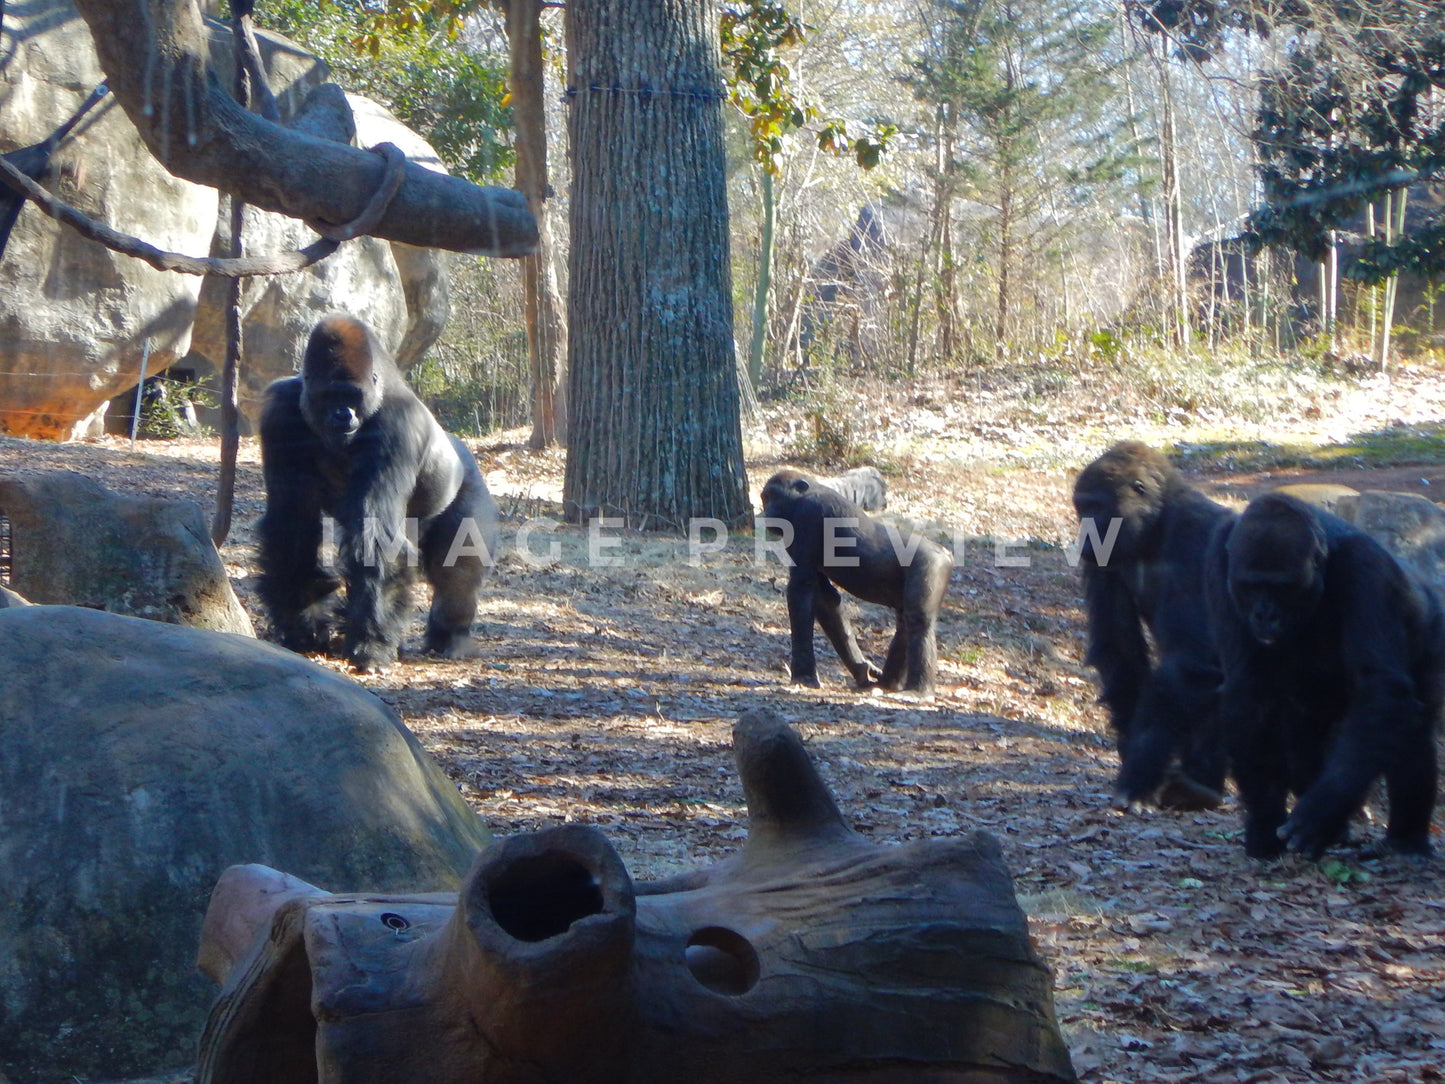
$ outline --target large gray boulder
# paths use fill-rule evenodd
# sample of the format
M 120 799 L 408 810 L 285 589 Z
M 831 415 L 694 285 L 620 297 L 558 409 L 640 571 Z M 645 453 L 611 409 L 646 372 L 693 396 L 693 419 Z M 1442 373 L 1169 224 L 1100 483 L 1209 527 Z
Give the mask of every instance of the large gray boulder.
M 1378 541 L 1393 555 L 1427 581 L 1438 586 L 1445 586 L 1445 509 L 1421 495 L 1400 492 L 1368 490 L 1339 499 L 1334 509 L 1336 514 L 1359 527 Z
M 0 514 L 9 519 L 11 539 L 11 582 L 17 591 L 34 602 L 85 606 L 110 612 L 245 635 L 255 635 L 250 619 L 236 597 L 200 506 L 193 501 L 115 494 L 87 476 L 71 471 L 39 471 L 0 475 Z
M 225 359 L 221 317 L 224 294 L 216 281 L 156 270 L 141 261 L 116 254 L 27 206 L 21 212 L 0 265 L 0 420 L 0 432 L 62 440 L 82 435 L 97 408 L 137 384 L 143 357 L 150 375 L 176 365 L 205 376 Z M 333 255 L 302 274 L 248 280 L 243 311 L 243 410 L 255 418 L 260 389 L 275 376 L 288 374 L 299 355 L 298 343 L 326 310 L 358 311 L 405 365 L 419 357 L 438 335 L 447 313 L 446 264 L 439 254 L 366 238 L 349 242 Z M 228 222 L 215 191 L 173 178 L 155 161 L 120 108 L 106 99 L 53 155 L 53 176 L 45 184 L 60 198 L 99 220 L 164 249 L 200 256 L 212 253 Z M 70 115 L 103 79 L 87 27 L 68 0 L 37 0 L 6 8 L 0 42 L 0 152 L 40 142 Z M 325 63 L 280 36 L 261 33 L 260 48 L 284 119 L 291 118 L 308 92 L 328 77 Z M 434 151 L 377 105 L 353 98 L 358 146 L 393 141 L 415 160 L 441 168 Z M 246 219 L 247 254 L 257 255 L 303 247 L 316 238 L 302 223 L 256 211 Z M 231 53 L 229 29 L 211 21 L 212 54 L 224 79 Z
M 260 862 L 344 891 L 420 892 L 452 890 L 489 837 L 452 784 L 387 706 L 354 683 L 295 654 L 252 639 L 69 607 L 34 606 L 0 610 L 0 1078 L 42 1084 L 139 1075 L 190 1065 L 214 989 L 196 970 L 197 943 L 210 892 L 222 872 L 232 864 Z

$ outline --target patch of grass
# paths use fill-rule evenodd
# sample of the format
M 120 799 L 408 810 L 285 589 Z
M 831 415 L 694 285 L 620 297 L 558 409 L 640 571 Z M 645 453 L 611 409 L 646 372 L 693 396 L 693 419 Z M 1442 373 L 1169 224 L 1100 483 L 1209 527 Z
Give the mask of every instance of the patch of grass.
M 1104 966 L 1122 971 L 1139 974 L 1150 974 L 1157 971 L 1157 966 L 1152 960 L 1134 957 L 1116 957 L 1102 961 Z
M 1319 871 L 1326 880 L 1341 887 L 1351 884 L 1361 884 L 1368 883 L 1371 879 L 1370 873 L 1364 870 L 1356 868 L 1341 860 L 1332 858 L 1322 861 L 1319 865 Z
M 1104 913 L 1099 900 L 1087 893 L 1056 886 L 1035 894 L 1020 894 L 1017 898 L 1021 909 L 1027 914 L 1035 917 L 1050 916 L 1100 915 Z
M 1146 400 L 1161 421 L 1227 416 L 1250 421 L 1266 421 L 1278 415 L 1281 402 L 1306 403 L 1317 400 L 1328 382 L 1313 362 L 1299 357 L 1284 359 L 1276 355 L 1254 356 L 1240 349 L 1220 349 L 1210 352 L 1196 350 L 1183 357 L 1178 351 L 1161 349 L 1132 352 L 1119 366 L 1119 373 L 1128 387 Z
M 1224 441 L 1180 444 L 1175 448 L 1189 467 L 1252 471 L 1292 468 L 1324 469 L 1334 467 L 1377 468 L 1445 464 L 1445 423 L 1423 423 L 1414 425 L 1400 425 L 1352 435 L 1346 442 L 1329 444 L 1279 443 L 1264 441 Z

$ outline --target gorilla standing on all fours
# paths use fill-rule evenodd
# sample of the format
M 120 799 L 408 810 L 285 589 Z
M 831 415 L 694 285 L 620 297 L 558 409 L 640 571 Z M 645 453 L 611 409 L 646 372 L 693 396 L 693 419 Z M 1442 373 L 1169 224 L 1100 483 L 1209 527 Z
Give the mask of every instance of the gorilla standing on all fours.
M 1209 809 L 1222 801 L 1226 763 L 1216 725 L 1217 691 L 1221 675 L 1207 620 L 1203 581 L 1206 551 L 1212 531 L 1235 514 L 1190 487 L 1164 455 L 1135 440 L 1116 444 L 1079 473 L 1072 498 L 1082 527 L 1080 561 L 1088 623 L 1087 664 L 1097 669 L 1121 757 L 1115 793 L 1127 805 L 1154 799 L 1162 808 Z M 1155 644 L 1152 663 L 1146 628 Z
M 1375 540 L 1346 522 L 1290 496 L 1274 493 L 1255 498 L 1234 525 L 1221 529 L 1212 542 L 1207 573 L 1210 609 L 1224 672 L 1220 711 L 1233 775 L 1244 804 L 1246 853 L 1255 858 L 1273 858 L 1286 848 L 1315 858 L 1341 837 L 1375 781 L 1383 776 L 1388 796 L 1387 844 L 1400 853 L 1430 854 L 1429 833 L 1437 786 L 1435 731 L 1445 697 L 1445 615 L 1434 592 L 1417 581 Z M 1287 794 L 1298 796 L 1287 817 Z
M 260 524 L 261 595 L 281 644 L 301 652 L 327 650 L 343 580 L 346 590 L 343 624 L 347 659 L 359 670 L 373 670 L 396 659 L 418 561 L 434 592 L 425 638 L 425 649 L 456 658 L 467 653 L 480 582 L 497 544 L 497 510 L 473 456 L 459 440 L 446 433 L 405 382 L 394 363 L 362 322 L 336 313 L 320 321 L 309 339 L 300 376 L 275 381 L 268 389 L 259 429 L 268 506 Z M 339 530 L 340 580 L 319 563 L 323 513 L 334 518 Z
M 815 617 L 860 689 L 877 685 L 931 695 L 937 683 L 936 620 L 953 566 L 947 549 L 921 536 L 878 524 L 853 502 L 796 470 L 785 469 L 773 474 L 762 490 L 763 517 L 787 522 L 792 531 L 784 546 L 792 563 L 787 590 L 791 637 L 791 681 L 818 687 L 813 635 Z M 891 607 L 896 612 L 896 628 L 881 673 L 863 654 L 841 605 L 836 584 L 862 600 Z

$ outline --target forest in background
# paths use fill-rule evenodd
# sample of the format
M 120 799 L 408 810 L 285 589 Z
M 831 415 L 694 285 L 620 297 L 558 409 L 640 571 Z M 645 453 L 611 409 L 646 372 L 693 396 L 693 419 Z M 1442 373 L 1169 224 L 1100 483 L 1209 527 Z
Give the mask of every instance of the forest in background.
M 750 0 L 722 5 L 725 25 L 764 54 L 724 50 L 733 102 L 782 101 L 781 119 L 763 131 L 756 112 L 726 111 L 736 344 L 744 370 L 756 339 L 749 390 L 763 397 L 805 392 L 836 414 L 857 408 L 832 392 L 852 378 L 960 377 L 975 381 L 1001 369 L 1060 387 L 1106 369 L 1110 381 L 1133 370 L 1144 383 L 1180 372 L 1178 410 L 1198 405 L 1200 381 L 1221 390 L 1261 368 L 1353 373 L 1405 357 L 1432 362 L 1440 353 L 1441 170 L 1445 168 L 1444 13 L 1437 2 L 1361 4 L 1097 3 L 1086 0 Z M 258 18 L 320 52 L 343 84 L 382 100 L 433 142 L 450 168 L 474 180 L 510 184 L 512 162 L 504 14 L 491 4 L 390 3 L 381 22 L 375 6 L 340 0 L 319 6 L 290 0 L 257 8 Z M 518 269 L 510 262 L 455 257 L 452 316 L 442 340 L 413 378 L 450 426 L 466 432 L 520 424 L 529 416 L 527 353 Z M 566 294 L 566 60 L 560 12 L 544 9 L 547 122 L 557 274 Z M 819 413 L 819 457 L 848 459 L 847 440 Z M 771 238 L 770 277 L 754 318 L 766 239 Z M 864 169 L 850 152 L 856 142 L 876 149 Z

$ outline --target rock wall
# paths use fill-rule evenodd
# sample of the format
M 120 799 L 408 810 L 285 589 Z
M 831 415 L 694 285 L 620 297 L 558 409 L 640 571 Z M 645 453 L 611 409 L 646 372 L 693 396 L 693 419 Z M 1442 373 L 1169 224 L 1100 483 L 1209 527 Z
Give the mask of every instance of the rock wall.
M 182 363 L 205 376 L 225 359 L 219 282 L 158 270 L 81 237 L 29 205 L 22 209 L 0 267 L 0 433 L 64 440 L 81 435 L 97 408 L 138 384 L 143 356 L 148 375 Z M 361 237 L 305 273 L 248 281 L 243 294 L 242 411 L 254 420 L 261 391 L 271 379 L 292 373 L 307 335 L 321 313 L 342 308 L 364 318 L 404 364 L 417 360 L 438 336 L 447 314 L 446 266 L 441 254 Z M 194 255 L 210 254 L 226 215 L 216 192 L 172 177 L 152 158 L 122 110 L 109 98 L 98 106 L 58 149 L 46 184 L 59 198 L 112 227 L 168 250 Z M 0 152 L 38 143 L 51 133 L 103 79 L 85 23 L 67 0 L 40 0 L 5 12 L 0 41 Z M 280 36 L 262 34 L 262 53 L 284 117 L 291 115 L 307 91 L 328 77 L 324 63 Z M 434 150 L 374 102 L 352 98 L 360 146 L 392 141 L 422 165 L 442 169 Z M 248 255 L 307 245 L 315 236 L 297 221 L 254 210 L 247 217 L 245 238 Z M 213 22 L 213 56 L 221 70 L 229 69 L 230 30 Z

